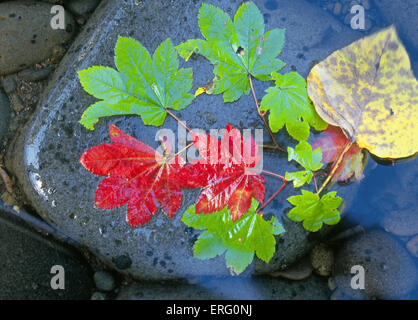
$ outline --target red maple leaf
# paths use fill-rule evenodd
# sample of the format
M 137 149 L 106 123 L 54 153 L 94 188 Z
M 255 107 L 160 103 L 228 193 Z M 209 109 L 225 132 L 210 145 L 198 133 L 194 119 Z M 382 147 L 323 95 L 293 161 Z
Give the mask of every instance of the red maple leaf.
M 167 215 L 172 218 L 181 205 L 182 193 L 181 186 L 189 186 L 183 171 L 184 159 L 177 156 L 170 158 L 161 154 L 142 142 L 126 134 L 111 124 L 109 132 L 110 137 L 113 143 L 108 143 L 93 147 L 82 154 L 80 162 L 87 170 L 97 175 L 107 177 L 98 186 L 95 196 L 95 204 L 98 208 L 109 209 L 119 207 L 127 203 L 127 220 L 131 226 L 143 225 L 149 221 L 158 209 L 158 204 Z
M 254 168 L 260 160 L 258 153 L 258 148 L 252 136 L 244 141 L 239 131 L 228 123 L 221 141 L 212 136 L 201 133 L 192 134 L 194 144 L 202 159 L 194 161 L 186 167 L 189 177 L 189 183 L 195 186 L 200 185 L 203 189 L 197 200 L 196 209 L 196 213 L 210 213 L 218 211 L 227 206 L 233 221 L 238 219 L 249 210 L 251 203 L 253 197 L 261 203 L 263 202 L 265 193 L 264 178 L 260 175 L 254 173 Z
M 313 150 L 320 147 L 322 151 L 322 162 L 325 164 L 332 163 L 331 171 L 332 171 L 339 157 L 343 151 L 346 145 L 350 143 L 350 141 L 339 127 L 329 125 L 327 129 L 321 133 L 321 136 L 315 140 L 312 146 Z M 333 177 L 333 181 L 346 181 L 354 175 L 357 180 L 360 180 L 363 176 L 362 172 L 364 167 L 362 150 L 355 142 L 346 153 L 343 158 Z

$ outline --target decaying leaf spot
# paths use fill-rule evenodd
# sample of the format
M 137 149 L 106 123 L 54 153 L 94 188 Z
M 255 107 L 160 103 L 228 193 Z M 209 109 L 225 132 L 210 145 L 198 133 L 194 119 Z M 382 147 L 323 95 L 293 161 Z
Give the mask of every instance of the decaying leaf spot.
M 398 38 L 395 28 L 392 26 L 378 33 L 359 40 L 344 48 L 335 52 L 312 69 L 308 77 L 308 93 L 319 115 L 330 124 L 341 127 L 350 140 L 357 143 L 362 148 L 366 148 L 372 153 L 381 158 L 401 158 L 410 156 L 418 152 L 418 83 L 412 72 L 408 54 Z

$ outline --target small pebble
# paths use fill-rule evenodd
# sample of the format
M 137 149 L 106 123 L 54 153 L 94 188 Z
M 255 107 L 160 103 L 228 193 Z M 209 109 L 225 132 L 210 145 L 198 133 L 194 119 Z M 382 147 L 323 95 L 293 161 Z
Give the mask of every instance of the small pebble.
M 96 271 L 94 275 L 94 281 L 96 286 L 99 290 L 109 292 L 107 291 L 112 291 L 115 287 L 115 281 L 113 276 L 109 273 L 105 271 Z
M 13 77 L 9 75 L 10 76 L 5 76 L 2 81 L 2 83 L 1 83 L 4 90 L 7 94 L 9 94 L 15 91 L 17 87 L 17 84 Z
M 418 258 L 418 235 L 412 238 L 412 239 L 408 241 L 407 245 L 406 245 L 408 250 L 414 257 Z
M 25 107 L 24 103 L 23 102 L 17 93 L 12 93 L 9 98 L 10 98 L 10 102 L 12 106 L 13 109 L 17 112 L 18 112 L 22 111 Z
M 51 74 L 54 69 L 53 67 L 49 66 L 50 67 L 45 67 L 41 69 L 37 69 L 31 68 L 23 70 L 18 73 L 18 76 L 24 80 L 32 82 L 35 82 L 40 81 L 45 79 Z
M 317 274 L 321 276 L 330 276 L 331 274 L 334 262 L 334 256 L 333 252 L 326 244 L 320 243 L 313 248 L 310 255 L 312 267 Z
M 106 300 L 106 295 L 104 293 L 100 292 L 94 292 L 91 297 L 91 300 Z

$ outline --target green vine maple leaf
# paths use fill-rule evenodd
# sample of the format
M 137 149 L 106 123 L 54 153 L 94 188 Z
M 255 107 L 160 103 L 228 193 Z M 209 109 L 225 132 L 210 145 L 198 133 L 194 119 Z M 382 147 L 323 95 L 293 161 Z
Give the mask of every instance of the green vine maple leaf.
M 183 216 L 182 221 L 189 226 L 199 230 L 206 230 L 199 237 L 194 246 L 194 256 L 200 259 L 210 259 L 225 253 L 225 258 L 227 267 L 237 274 L 242 273 L 253 260 L 255 254 L 263 261 L 268 262 L 274 256 L 276 241 L 274 235 L 278 235 L 284 232 L 283 227 L 274 216 L 268 221 L 264 220 L 263 215 L 255 211 L 260 203 L 253 198 L 249 211 L 238 220 L 233 222 L 226 206 L 219 211 L 209 214 L 196 214 L 195 210 L 195 206 L 190 206 Z
M 323 164 L 321 163 L 322 157 L 322 153 L 320 148 L 313 151 L 311 145 L 305 141 L 301 141 L 296 145 L 295 149 L 288 147 L 288 161 L 294 160 L 304 167 L 306 170 L 295 172 L 286 172 L 285 177 L 287 181 L 293 181 L 294 188 L 303 186 L 305 183 L 309 184 L 313 177 L 313 172 L 317 171 L 323 167 Z
M 201 32 L 205 39 L 191 39 L 177 46 L 178 54 L 187 61 L 193 53 L 201 54 L 214 65 L 214 76 L 213 83 L 204 90 L 209 94 L 223 94 L 224 103 L 238 100 L 244 93 L 248 94 L 250 90 L 249 74 L 262 81 L 270 80 L 269 75 L 274 71 L 280 70 L 285 66 L 284 62 L 276 58 L 281 52 L 284 42 L 285 29 L 271 29 L 264 34 L 265 28 L 263 16 L 255 4 L 251 2 L 245 2 L 238 9 L 232 22 L 230 16 L 219 8 L 209 4 L 203 3 L 199 11 L 198 21 Z
M 310 133 L 310 126 L 313 126 L 316 130 L 320 131 L 327 128 L 327 123 L 322 120 L 317 114 L 308 97 L 305 79 L 296 72 L 292 72 L 282 75 L 274 71 L 271 75 L 276 84 L 275 87 L 270 87 L 266 90 L 266 94 L 261 101 L 260 108 L 261 111 L 269 111 L 269 125 L 272 131 L 276 132 L 285 126 L 290 136 L 299 141 L 306 141 Z
M 84 112 L 80 121 L 87 129 L 93 130 L 94 125 L 101 117 L 119 115 L 140 115 L 145 125 L 161 126 L 164 122 L 167 113 L 166 108 L 179 110 L 188 106 L 194 98 L 190 91 L 192 87 L 192 68 L 180 69 L 177 53 L 170 39 L 165 40 L 155 51 L 152 57 L 145 47 L 132 38 L 119 37 L 115 49 L 115 64 L 118 70 L 109 67 L 95 66 L 78 72 L 81 84 L 88 93 L 101 100 L 93 104 Z
M 291 220 L 299 222 L 303 220 L 303 225 L 305 229 L 314 232 L 318 231 L 324 223 L 328 225 L 332 225 L 337 224 L 340 220 L 340 215 L 338 209 L 342 201 L 340 197 L 336 196 L 336 192 L 329 192 L 320 198 L 318 194 L 306 190 L 302 190 L 302 194 L 290 197 L 287 200 L 294 206 L 287 215 Z

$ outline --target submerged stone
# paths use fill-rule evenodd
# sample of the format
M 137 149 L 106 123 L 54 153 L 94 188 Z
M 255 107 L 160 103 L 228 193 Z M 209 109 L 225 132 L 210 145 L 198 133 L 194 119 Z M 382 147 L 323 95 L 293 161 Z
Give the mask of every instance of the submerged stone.
M 414 262 L 404 247 L 395 239 L 387 233 L 379 230 L 372 230 L 368 232 L 355 237 L 346 242 L 338 253 L 336 259 L 334 274 L 338 289 L 348 296 L 359 299 L 380 299 L 403 298 L 416 287 L 418 279 L 418 274 Z M 352 279 L 356 274 L 360 275 L 359 271 L 352 272 L 353 266 L 361 266 L 364 270 L 364 290 L 356 289 L 352 289 Z
M 192 248 L 199 232 L 186 227 L 180 220 L 183 212 L 196 200 L 198 190 L 185 190 L 182 206 L 172 220 L 160 212 L 144 227 L 131 228 L 126 221 L 126 206 L 111 210 L 101 210 L 94 207 L 94 193 L 101 178 L 88 173 L 79 163 L 80 156 L 86 149 L 109 141 L 108 127 L 111 123 L 156 149 L 158 145 L 154 138 L 159 128 L 144 125 L 138 116 L 102 118 L 91 132 L 78 123 L 84 110 L 96 100 L 83 90 L 78 80 L 77 71 L 95 65 L 114 66 L 114 48 L 118 35 L 133 37 L 139 41 L 151 52 L 169 36 L 176 45 L 190 38 L 201 37 L 197 22 L 197 14 L 202 2 L 185 0 L 172 2 L 154 1 L 140 2 L 130 1 L 103 1 L 70 49 L 51 79 L 49 87 L 34 116 L 16 142 L 14 151 L 8 156 L 8 164 L 13 170 L 29 202 L 43 218 L 86 246 L 109 265 L 138 279 L 175 279 L 192 276 L 209 275 L 221 276 L 230 275 L 223 256 L 204 261 L 194 258 Z M 325 58 L 335 50 L 351 43 L 358 35 L 338 22 L 318 8 L 302 0 L 279 1 L 279 10 L 270 13 L 266 26 L 267 30 L 276 27 L 286 28 L 286 40 L 281 59 L 288 63 L 285 72 L 296 69 L 305 77 L 314 63 Z M 174 113 L 193 128 L 210 129 L 224 129 L 228 122 L 240 129 L 249 128 L 264 128 L 262 120 L 258 117 L 252 96 L 243 96 L 238 102 L 224 104 L 221 95 L 201 95 L 186 109 Z M 291 206 L 285 199 L 300 192 L 289 185 L 271 203 L 264 211 L 266 215 L 273 214 L 283 221 L 287 232 L 277 240 L 276 254 L 268 265 L 256 258 L 254 264 L 245 271 L 246 275 L 253 273 L 267 273 L 288 267 L 307 253 L 313 245 L 301 224 L 290 221 L 285 217 Z M 182 66 L 193 67 L 195 89 L 208 83 L 213 77 L 211 64 L 202 57 L 197 56 L 188 62 L 181 61 Z M 287 156 L 282 153 L 264 150 L 263 169 L 283 174 L 287 171 L 297 171 L 297 166 L 287 163 Z M 358 184 L 353 184 L 346 186 L 333 186 L 349 204 L 354 197 Z M 282 181 L 268 176 L 266 186 L 266 200 L 280 187 Z M 234 13 L 240 3 L 227 1 L 207 1 L 223 8 L 227 12 Z M 260 100 L 269 84 L 255 81 L 255 90 Z M 168 116 L 163 127 L 177 132 L 177 122 Z M 276 138 L 284 145 L 294 144 L 286 134 L 280 133 Z M 267 13 L 262 1 L 255 1 L 263 13 Z M 270 143 L 268 133 L 264 130 L 264 143 Z M 207 113 L 214 116 L 208 121 L 203 115 Z M 303 58 L 297 54 L 303 52 Z

